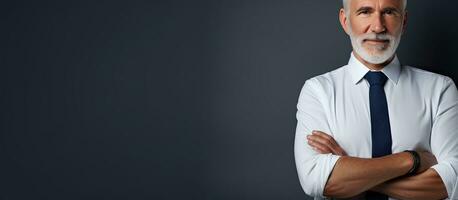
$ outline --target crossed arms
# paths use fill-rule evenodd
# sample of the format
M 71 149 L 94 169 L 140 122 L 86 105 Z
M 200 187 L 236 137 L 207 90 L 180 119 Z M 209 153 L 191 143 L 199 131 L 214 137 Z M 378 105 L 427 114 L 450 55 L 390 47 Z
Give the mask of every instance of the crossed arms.
M 457 180 L 458 158 L 458 143 L 456 137 L 456 130 L 458 130 L 458 94 L 455 84 L 449 79 L 444 86 L 432 129 L 431 138 L 431 152 L 420 152 L 422 164 L 417 174 L 409 177 L 403 176 L 412 168 L 412 159 L 409 153 L 398 153 L 374 159 L 347 156 L 344 150 L 333 140 L 326 115 L 323 110 L 325 107 L 320 100 L 326 99 L 326 94 L 319 91 L 327 91 L 317 80 L 312 79 L 306 82 L 299 97 L 297 117 L 298 121 L 296 132 L 295 147 L 295 158 L 300 182 L 306 194 L 317 197 L 329 197 L 344 198 L 356 196 L 369 190 L 376 191 L 398 199 L 442 199 L 450 196 Z M 314 139 L 321 138 L 322 143 L 316 140 L 314 145 L 307 142 Z M 312 134 L 312 130 L 320 130 L 322 135 Z
M 414 176 L 408 177 L 401 177 L 409 171 L 413 164 L 412 156 L 408 153 L 404 152 L 378 158 L 370 159 L 359 158 L 346 156 L 345 152 L 331 136 L 319 131 L 315 131 L 307 137 L 309 145 L 316 151 L 323 154 L 330 153 L 341 156 L 337 162 L 328 180 L 324 190 L 324 195 L 329 197 L 346 198 L 355 196 L 369 190 L 376 191 L 398 199 L 443 199 L 447 197 L 447 192 L 442 180 L 435 170 L 430 167 L 438 163 L 435 158 L 430 152 L 419 152 L 421 160 L 419 173 Z

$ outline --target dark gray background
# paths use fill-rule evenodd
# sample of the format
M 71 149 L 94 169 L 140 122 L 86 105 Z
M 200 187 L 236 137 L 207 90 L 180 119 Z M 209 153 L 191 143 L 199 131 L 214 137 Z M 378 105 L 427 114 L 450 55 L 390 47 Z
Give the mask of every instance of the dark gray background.
M 341 1 L 267 1 L 211 0 L 205 1 L 113 1 L 11 1 L 1 6 L 0 109 L 1 122 L 0 152 L 1 158 L 0 199 L 291 199 L 305 199 L 296 174 L 293 153 L 296 104 L 300 89 L 305 80 L 346 64 L 351 50 L 349 41 L 338 23 L 338 11 Z M 401 62 L 450 76 L 456 81 L 458 77 L 458 13 L 458 2 L 451 0 L 437 1 L 409 1 L 410 22 L 399 52 Z

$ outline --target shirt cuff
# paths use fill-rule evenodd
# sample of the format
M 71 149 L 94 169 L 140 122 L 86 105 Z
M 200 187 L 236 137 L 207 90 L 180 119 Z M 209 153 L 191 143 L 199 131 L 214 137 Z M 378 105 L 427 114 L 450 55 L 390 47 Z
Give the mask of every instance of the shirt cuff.
M 442 162 L 430 167 L 432 168 L 438 173 L 442 180 L 445 186 L 447 191 L 448 197 L 452 199 L 452 197 L 457 179 L 455 171 L 453 167 L 450 163 L 446 162 Z M 456 194 L 457 196 L 458 198 L 458 194 Z
M 336 163 L 341 156 L 330 154 L 326 154 L 324 158 L 322 159 L 323 165 L 320 165 L 324 167 L 323 168 L 321 174 L 323 176 L 318 179 L 323 181 L 320 184 L 319 193 L 322 198 L 328 198 L 324 196 L 324 190 L 327 182 L 334 168 Z

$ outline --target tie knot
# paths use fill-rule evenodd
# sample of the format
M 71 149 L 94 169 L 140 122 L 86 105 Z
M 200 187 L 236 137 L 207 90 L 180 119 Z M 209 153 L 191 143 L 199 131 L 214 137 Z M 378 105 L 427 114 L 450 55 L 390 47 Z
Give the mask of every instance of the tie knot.
M 381 72 L 373 72 L 369 71 L 365 76 L 365 79 L 369 82 L 370 86 L 379 85 L 384 86 L 388 78 Z

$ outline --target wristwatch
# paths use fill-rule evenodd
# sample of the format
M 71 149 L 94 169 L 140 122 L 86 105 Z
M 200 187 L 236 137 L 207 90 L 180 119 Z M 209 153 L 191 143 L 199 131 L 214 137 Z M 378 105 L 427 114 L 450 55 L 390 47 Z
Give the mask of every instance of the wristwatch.
M 412 157 L 414 162 L 412 167 L 408 172 L 406 175 L 409 176 L 415 175 L 420 167 L 421 161 L 419 154 L 415 151 L 407 150 L 403 151 L 406 152 L 410 153 Z

